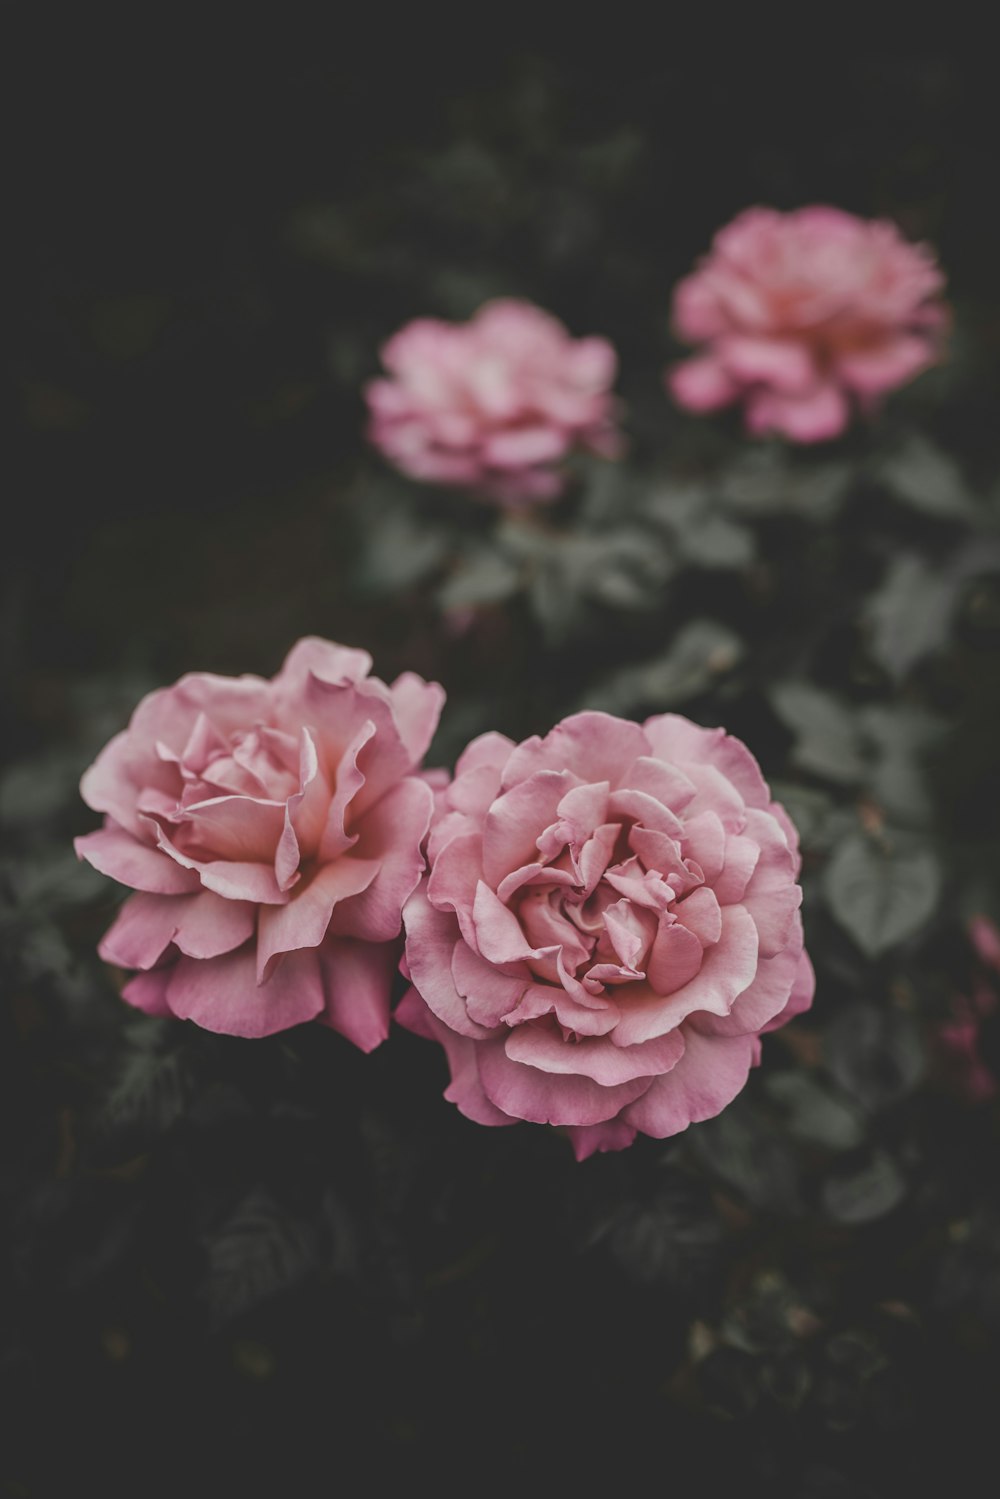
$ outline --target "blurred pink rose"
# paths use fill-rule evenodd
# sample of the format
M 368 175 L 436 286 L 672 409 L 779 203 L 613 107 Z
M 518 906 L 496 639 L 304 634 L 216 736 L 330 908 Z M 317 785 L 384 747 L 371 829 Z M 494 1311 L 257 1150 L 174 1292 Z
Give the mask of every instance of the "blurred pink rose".
M 825 440 L 840 434 L 849 422 L 852 397 L 865 409 L 873 408 L 881 397 L 940 360 L 948 315 L 940 296 L 945 281 L 930 248 L 905 241 L 891 222 L 864 220 L 832 207 L 814 206 L 787 213 L 759 207 L 747 210 L 716 234 L 711 251 L 674 292 L 674 329 L 684 341 L 702 346 L 700 352 L 667 371 L 668 388 L 681 406 L 704 413 L 742 401 L 748 429 L 757 435 L 775 431 L 795 442 Z
M 421 848 L 432 812 L 432 790 L 415 772 L 434 731 L 443 699 L 442 688 L 406 673 L 390 687 L 371 677 L 368 653 L 308 637 L 294 646 L 274 680 L 195 673 L 142 699 L 126 729 L 111 740 L 84 776 L 80 788 L 87 805 L 106 814 L 103 828 L 75 840 L 78 855 L 133 890 L 99 948 L 104 960 L 139 972 L 124 988 L 124 998 L 147 1013 L 191 1019 L 206 1029 L 242 1036 L 263 1036 L 318 1017 L 367 1052 L 385 1039 L 402 906 L 425 868 Z
M 981 1054 L 982 1031 L 985 1022 L 995 1015 L 1000 1005 L 992 977 L 981 970 L 972 974 L 971 999 L 960 993 L 952 995 L 950 1019 L 938 1024 L 931 1033 L 937 1074 L 949 1089 L 970 1104 L 985 1103 L 997 1095 L 1000 1084 Z M 968 936 L 982 966 L 996 972 L 1000 971 L 1000 931 L 986 915 L 976 915 L 968 923 Z
M 499 1126 L 522 1120 L 566 1126 L 578 1158 L 630 1145 L 638 1130 L 660 1139 L 717 1114 L 740 1091 L 759 1056 L 760 1036 L 809 1006 L 815 984 L 801 935 L 798 839 L 785 812 L 773 802 L 755 759 L 739 740 L 667 713 L 642 725 L 587 711 L 518 746 L 496 732 L 479 737 L 462 753 L 451 787 L 438 794 L 429 842 L 429 875 L 405 906 L 406 966 L 413 984 L 396 1013 L 403 1026 L 444 1045 L 453 1077 L 445 1096 L 474 1121 Z
M 621 447 L 610 390 L 618 365 L 613 347 L 602 337 L 572 339 L 561 322 L 528 302 L 508 299 L 486 302 L 468 323 L 456 324 L 423 317 L 408 324 L 385 343 L 380 354 L 390 377 L 370 381 L 365 392 L 370 411 L 369 438 L 396 467 L 414 479 L 471 488 L 504 504 L 519 505 L 552 499 L 563 490 L 565 479 L 558 466 L 570 451 L 579 446 L 613 458 Z

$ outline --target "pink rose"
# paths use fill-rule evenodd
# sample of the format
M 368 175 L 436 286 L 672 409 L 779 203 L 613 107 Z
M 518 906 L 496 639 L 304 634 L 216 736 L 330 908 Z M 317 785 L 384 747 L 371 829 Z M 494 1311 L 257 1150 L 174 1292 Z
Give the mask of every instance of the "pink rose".
M 586 711 L 519 745 L 494 732 L 474 740 L 460 758 L 452 785 L 438 796 L 429 842 L 429 875 L 405 906 L 406 964 L 412 985 L 396 1013 L 404 1026 L 445 1046 L 453 1078 L 445 1096 L 476 1122 L 502 1126 L 520 1119 L 566 1126 L 578 1158 L 630 1145 L 638 1130 L 661 1139 L 718 1113 L 742 1088 L 759 1055 L 760 1036 L 810 1005 L 815 980 L 802 941 L 797 835 L 782 808 L 774 803 L 755 759 L 739 740 L 667 713 L 642 725 Z
M 191 674 L 141 700 L 127 729 L 112 739 L 83 777 L 80 791 L 90 807 L 106 814 L 103 828 L 76 840 L 77 855 L 137 892 L 127 899 L 98 949 L 105 960 L 139 973 L 124 988 L 124 998 L 147 1013 L 190 1019 L 207 1029 L 242 1036 L 263 1036 L 318 1017 L 367 1052 L 385 1039 L 402 906 L 425 868 L 421 848 L 432 813 L 432 790 L 415 771 L 435 729 L 443 690 L 407 672 L 390 687 L 369 675 L 369 654 L 309 637 L 294 646 L 275 679 Z
M 414 479 L 468 487 L 504 504 L 522 504 L 553 499 L 566 483 L 557 466 L 573 448 L 584 447 L 611 457 L 621 449 L 610 388 L 616 372 L 616 354 L 604 338 L 572 339 L 561 322 L 528 302 L 506 299 L 488 302 L 464 325 L 426 318 L 410 322 L 384 345 L 380 354 L 390 377 L 370 381 L 365 392 L 370 411 L 369 438 L 396 467 Z
M 945 282 L 929 247 L 907 243 L 892 222 L 864 220 L 835 208 L 817 206 L 786 213 L 764 208 L 749 208 L 716 234 L 710 254 L 674 290 L 673 319 L 678 336 L 702 350 L 667 372 L 668 389 L 683 407 L 705 413 L 742 401 L 748 430 L 756 434 L 778 432 L 796 443 L 823 440 L 839 435 L 848 423 L 852 396 L 865 409 L 939 360 L 948 314 L 939 297 Z

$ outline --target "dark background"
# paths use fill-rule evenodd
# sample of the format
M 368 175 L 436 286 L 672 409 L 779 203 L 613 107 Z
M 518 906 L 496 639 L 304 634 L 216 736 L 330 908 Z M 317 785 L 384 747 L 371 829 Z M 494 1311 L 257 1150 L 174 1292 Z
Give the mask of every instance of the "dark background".
M 431 763 L 446 763 L 470 732 L 542 732 L 610 672 L 625 669 L 693 612 L 721 615 L 751 647 L 727 719 L 777 776 L 791 737 L 765 703 L 762 683 L 789 670 L 785 637 L 822 615 L 805 675 L 870 707 L 897 690 L 858 661 L 857 633 L 831 601 L 875 586 L 876 563 L 905 544 L 935 559 L 963 527 L 856 496 L 829 535 L 765 519 L 754 544 L 783 579 L 764 609 L 717 572 L 683 573 L 664 611 L 553 627 L 545 645 L 521 601 L 457 632 L 423 576 L 395 577 L 370 540 L 387 506 L 411 505 L 365 452 L 360 384 L 376 371 L 378 343 L 411 315 L 467 316 L 488 294 L 523 294 L 619 348 L 637 473 L 672 459 L 698 473 L 740 452 L 736 420 L 712 437 L 662 399 L 671 288 L 739 208 L 829 201 L 937 245 L 959 318 L 950 370 L 887 420 L 933 435 L 980 494 L 996 483 L 1000 241 L 993 62 L 944 54 L 650 62 L 640 46 L 381 48 L 375 35 L 337 47 L 285 30 L 212 37 L 151 26 L 114 38 L 57 25 L 15 55 L 12 312 L 5 354 L 15 413 L 0 634 L 7 800 L 2 1162 L 7 1217 L 4 1495 L 68 1494 L 85 1478 L 109 1492 L 329 1492 L 407 1473 L 470 1487 L 498 1472 L 533 1483 L 537 1449 L 559 1483 L 605 1466 L 619 1484 L 653 1461 L 656 1483 L 723 1483 L 801 1496 L 882 1494 L 973 1470 L 991 1444 L 1000 1295 L 996 1115 L 955 1102 L 892 1032 L 893 960 L 866 964 L 820 910 L 809 938 L 827 964 L 826 1010 L 869 1001 L 883 1028 L 859 1064 L 892 1074 L 867 1085 L 879 1151 L 901 1163 L 911 1195 L 859 1220 L 823 1210 L 826 1157 L 751 1114 L 702 1150 L 649 1143 L 576 1169 L 562 1140 L 540 1130 L 478 1131 L 440 1101 L 441 1061 L 408 1035 L 367 1059 L 315 1029 L 255 1045 L 132 1023 L 91 953 L 115 900 L 100 882 L 74 885 L 59 852 L 93 821 L 74 797 L 77 775 L 146 689 L 193 669 L 270 674 L 301 633 L 368 647 L 383 678 L 409 667 L 446 683 L 452 720 Z M 934 782 L 933 837 L 982 886 L 995 856 L 998 594 L 990 568 L 945 655 L 901 692 L 959 727 Z M 956 908 L 904 960 L 938 975 L 920 1021 L 943 1014 L 948 977 L 968 986 L 971 961 Z M 426 510 L 441 535 L 487 545 L 493 518 L 435 495 Z

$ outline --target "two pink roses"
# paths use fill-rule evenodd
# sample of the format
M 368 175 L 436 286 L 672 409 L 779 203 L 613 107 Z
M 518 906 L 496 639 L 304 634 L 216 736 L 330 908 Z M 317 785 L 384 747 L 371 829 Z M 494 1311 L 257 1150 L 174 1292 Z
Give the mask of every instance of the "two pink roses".
M 891 222 L 865 220 L 832 207 L 813 206 L 786 213 L 750 208 L 716 233 L 710 251 L 673 291 L 673 330 L 698 352 L 666 371 L 667 388 L 679 405 L 699 414 L 740 405 L 752 435 L 778 433 L 796 444 L 827 440 L 845 431 L 855 410 L 872 411 L 883 397 L 940 360 L 949 315 L 941 297 L 945 280 L 928 247 L 908 243 Z M 465 488 L 506 506 L 523 506 L 557 498 L 567 483 L 565 460 L 577 448 L 615 458 L 623 449 L 613 388 L 618 360 L 612 344 L 600 337 L 574 339 L 552 315 L 520 299 L 486 302 L 466 324 L 421 317 L 402 327 L 381 349 L 385 375 L 366 385 L 370 440 L 394 466 L 415 480 Z
M 368 1052 L 388 1036 L 393 975 L 399 962 L 412 983 L 395 1014 L 404 1027 L 442 1043 L 453 1075 L 446 1094 L 471 1120 L 496 1125 L 525 1120 L 566 1126 L 578 1156 L 627 1146 L 638 1131 L 661 1138 L 717 1113 L 738 1093 L 759 1056 L 761 1035 L 810 1005 L 814 980 L 802 943 L 797 837 L 747 748 L 720 729 L 705 730 L 676 715 L 659 715 L 640 725 L 599 713 L 583 713 L 520 745 L 491 732 L 467 746 L 448 785 L 419 770 L 445 697 L 441 688 L 406 673 L 389 687 L 371 676 L 367 653 L 308 638 L 298 643 L 273 681 L 195 674 L 148 696 L 83 777 L 83 798 L 106 817 L 104 827 L 77 840 L 77 853 L 133 891 L 99 947 L 104 959 L 135 972 L 123 997 L 149 1013 L 190 1019 L 210 1030 L 259 1037 L 317 1018 Z

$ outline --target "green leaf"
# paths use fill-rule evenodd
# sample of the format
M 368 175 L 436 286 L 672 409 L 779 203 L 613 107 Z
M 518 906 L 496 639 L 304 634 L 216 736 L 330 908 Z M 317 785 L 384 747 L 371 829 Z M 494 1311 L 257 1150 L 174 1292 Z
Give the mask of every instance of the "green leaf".
M 895 682 L 901 681 L 915 664 L 945 642 L 961 584 L 956 578 L 939 574 L 914 553 L 904 553 L 892 562 L 882 586 L 869 602 L 867 615 L 871 630 L 871 650 L 875 660 L 887 670 Z
M 897 843 L 880 846 L 858 831 L 845 838 L 835 850 L 824 872 L 824 892 L 835 918 L 868 957 L 875 957 L 913 934 L 931 916 L 937 904 L 941 886 L 940 866 L 928 848 Z
M 825 1182 L 822 1191 L 823 1204 L 830 1216 L 838 1222 L 846 1224 L 860 1224 L 870 1222 L 884 1216 L 901 1202 L 907 1191 L 906 1181 L 890 1156 L 884 1150 L 875 1150 L 864 1166 L 850 1174 L 833 1176 Z
M 894 496 L 924 513 L 941 518 L 967 519 L 976 512 L 976 505 L 954 460 L 923 436 L 914 434 L 877 468 L 878 475 Z
M 857 1003 L 840 1010 L 826 1031 L 823 1040 L 823 1059 L 828 1070 L 841 1088 L 867 1110 L 877 1110 L 894 1103 L 914 1089 L 925 1073 L 926 1060 L 917 1025 L 911 1016 L 895 1008 L 880 1007 L 867 1003 Z
M 871 705 L 858 712 L 858 721 L 874 755 L 874 767 L 869 771 L 868 786 L 877 803 L 895 817 L 905 822 L 925 820 L 930 813 L 931 805 L 921 764 L 928 747 L 945 732 L 946 724 L 942 719 L 908 703 L 895 706 Z
M 437 591 L 439 607 L 446 610 L 488 605 L 499 602 L 513 595 L 518 589 L 522 580 L 521 568 L 508 557 L 496 550 L 468 554 L 461 559 L 456 569 Z
M 850 490 L 854 473 L 846 463 L 790 461 L 784 448 L 777 445 L 746 453 L 723 474 L 719 494 L 724 503 L 733 509 L 753 514 L 789 513 L 820 522 L 833 519 Z
M 765 1088 L 769 1096 L 788 1111 L 788 1127 L 792 1134 L 804 1141 L 836 1150 L 850 1149 L 860 1144 L 864 1137 L 864 1122 L 848 1100 L 839 1097 L 813 1077 L 801 1072 L 789 1070 L 770 1074 L 765 1080 Z
M 772 703 L 781 718 L 796 736 L 791 758 L 799 767 L 836 782 L 852 785 L 861 779 L 865 769 L 857 723 L 854 712 L 831 694 L 802 681 L 790 681 L 773 686 L 769 695 Z
M 622 670 L 596 683 L 581 706 L 612 712 L 629 712 L 640 706 L 663 709 L 691 698 L 733 669 L 743 655 L 743 646 L 738 637 L 715 620 L 693 620 L 682 628 L 665 654 L 650 661 Z

